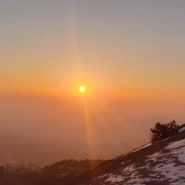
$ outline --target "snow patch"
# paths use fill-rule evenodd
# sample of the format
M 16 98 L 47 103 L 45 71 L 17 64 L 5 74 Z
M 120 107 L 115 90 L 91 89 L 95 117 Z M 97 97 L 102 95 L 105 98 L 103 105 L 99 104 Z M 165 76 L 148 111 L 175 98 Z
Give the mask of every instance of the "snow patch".
M 172 149 L 181 147 L 185 147 L 185 139 L 182 140 L 170 143 L 166 148 L 167 149 Z
M 105 181 L 105 182 L 118 183 L 123 181 L 124 180 L 123 176 L 119 175 L 115 175 L 111 174 L 109 176 Z
M 132 153 L 138 151 L 142 149 L 147 148 L 147 147 L 153 145 L 150 143 L 148 144 L 147 144 L 138 148 L 135 149 L 128 153 Z
M 178 133 L 185 131 L 185 127 L 183 127 L 177 131 L 180 132 Z

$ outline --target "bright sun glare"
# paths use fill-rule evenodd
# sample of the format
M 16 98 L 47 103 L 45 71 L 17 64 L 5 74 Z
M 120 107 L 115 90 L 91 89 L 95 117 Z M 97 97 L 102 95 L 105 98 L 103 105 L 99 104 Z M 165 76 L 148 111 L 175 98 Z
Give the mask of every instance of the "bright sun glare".
M 86 91 L 86 90 L 85 86 L 80 86 L 79 89 L 80 94 L 81 93 L 85 93 Z

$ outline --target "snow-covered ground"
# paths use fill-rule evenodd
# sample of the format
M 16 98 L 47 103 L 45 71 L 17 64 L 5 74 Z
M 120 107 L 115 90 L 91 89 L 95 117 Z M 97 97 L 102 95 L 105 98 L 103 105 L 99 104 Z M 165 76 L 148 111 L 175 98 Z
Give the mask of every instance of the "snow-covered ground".
M 185 131 L 185 127 L 183 127 L 177 131 L 180 132 L 178 133 Z
M 123 161 L 118 164 L 116 169 L 115 167 L 110 173 L 110 171 L 94 178 L 93 181 L 103 185 L 143 185 L 148 184 L 155 185 L 159 184 L 164 185 L 168 184 L 173 185 L 185 185 L 185 139 L 181 140 L 170 143 L 166 146 L 157 152 L 152 153 L 154 154 L 147 155 L 143 158 L 143 162 L 140 155 L 140 159 L 132 161 L 128 164 L 124 163 Z M 147 145 L 137 149 L 131 152 L 137 152 L 142 149 L 147 147 L 151 145 Z

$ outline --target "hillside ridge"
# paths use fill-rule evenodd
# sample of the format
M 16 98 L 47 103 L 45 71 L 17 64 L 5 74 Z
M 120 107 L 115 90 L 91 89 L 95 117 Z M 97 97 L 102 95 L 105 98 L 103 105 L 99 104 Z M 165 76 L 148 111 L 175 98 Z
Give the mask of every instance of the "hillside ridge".
M 185 184 L 185 130 L 181 129 L 179 133 L 174 136 L 152 144 L 147 144 L 135 149 L 130 152 L 126 154 L 121 155 L 114 158 L 105 162 L 96 168 L 81 175 L 70 185 L 118 185 L 157 185 L 161 184 L 165 185 L 169 184 L 178 185 Z

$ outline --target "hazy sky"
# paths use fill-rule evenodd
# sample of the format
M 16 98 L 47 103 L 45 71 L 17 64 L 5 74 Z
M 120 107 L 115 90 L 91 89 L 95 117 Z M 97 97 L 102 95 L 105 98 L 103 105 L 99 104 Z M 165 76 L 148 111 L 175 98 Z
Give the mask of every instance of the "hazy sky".
M 150 129 L 158 121 L 166 123 L 175 119 L 179 123 L 183 123 L 185 119 L 185 88 L 184 84 L 185 74 L 185 0 L 66 0 L 0 0 L 0 138 L 0 148 L 4 148 L 0 154 L 0 160 L 10 156 L 11 160 L 38 160 L 42 163 L 59 160 L 66 157 L 71 158 L 85 157 L 98 158 L 111 157 L 128 151 L 145 143 L 149 142 Z M 87 87 L 87 93 L 91 98 L 82 98 L 77 91 L 78 87 L 83 84 Z
M 183 0 L 115 0 L 92 0 L 78 0 L 74 1 L 66 0 L 34 0 L 30 1 L 20 0 L 0 0 L 0 77 L 1 93 L 45 94 L 70 95 L 75 93 L 75 89 L 81 84 L 85 84 L 89 89 L 89 94 L 102 95 L 109 95 L 133 98 L 138 97 L 146 98 L 155 97 L 163 97 L 184 98 L 185 88 L 184 83 L 185 75 L 184 71 L 185 65 L 184 59 L 185 39 L 185 1 Z

